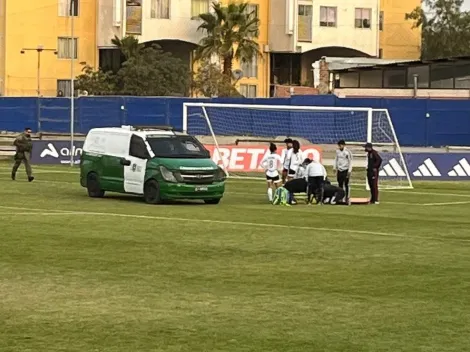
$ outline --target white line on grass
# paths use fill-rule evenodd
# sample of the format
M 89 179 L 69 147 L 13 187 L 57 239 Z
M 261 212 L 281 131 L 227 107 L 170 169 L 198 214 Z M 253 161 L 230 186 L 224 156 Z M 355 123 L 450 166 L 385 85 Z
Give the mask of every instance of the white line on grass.
M 447 193 L 427 192 L 423 192 L 411 190 L 406 191 L 392 190 L 380 190 L 380 192 L 395 193 L 406 194 L 408 195 L 413 194 L 422 195 L 441 196 L 445 196 L 462 197 L 466 197 L 466 198 L 470 197 L 470 194 L 463 194 Z
M 34 212 L 0 212 L 0 217 L 7 216 L 9 217 L 14 216 L 20 216 L 28 215 L 28 216 L 32 215 L 47 216 L 62 215 L 65 213 L 53 212 L 38 212 L 32 211 Z
M 470 242 L 470 239 L 464 239 L 444 238 L 417 236 L 393 233 L 380 232 L 363 230 L 342 229 L 334 228 L 329 228 L 313 226 L 295 226 L 277 224 L 273 224 L 246 222 L 192 218 L 168 217 L 144 215 L 101 212 L 85 212 L 77 211 L 55 210 L 51 210 L 57 216 L 59 212 L 62 216 L 75 215 L 103 216 L 152 220 L 171 221 L 190 222 L 194 222 L 235 226 L 242 226 L 268 228 L 294 229 L 299 230 L 312 230 L 312 234 L 320 232 L 331 232 L 343 234 L 352 234 L 373 236 L 390 237 L 408 239 L 433 240 L 438 241 L 448 241 L 448 240 L 464 242 Z M 37 211 L 44 211 L 44 209 L 0 206 L 0 208 Z M 30 213 L 33 215 L 38 213 Z
M 424 206 L 438 206 L 455 205 L 470 204 L 470 201 L 461 201 L 457 202 L 451 202 L 433 203 L 426 203 L 420 205 Z

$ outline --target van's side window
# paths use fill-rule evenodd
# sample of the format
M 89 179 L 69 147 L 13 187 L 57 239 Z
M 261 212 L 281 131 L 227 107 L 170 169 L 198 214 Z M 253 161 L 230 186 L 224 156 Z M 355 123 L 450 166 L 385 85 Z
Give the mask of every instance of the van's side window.
M 130 144 L 129 155 L 135 157 L 143 159 L 149 158 L 149 154 L 146 145 L 144 141 L 141 137 L 134 135 L 131 136 Z

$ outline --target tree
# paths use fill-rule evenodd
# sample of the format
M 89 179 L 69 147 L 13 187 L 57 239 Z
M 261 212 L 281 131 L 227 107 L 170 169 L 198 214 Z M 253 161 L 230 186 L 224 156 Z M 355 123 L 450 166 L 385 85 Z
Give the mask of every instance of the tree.
M 126 60 L 127 60 L 140 54 L 144 47 L 143 45 L 138 42 L 138 39 L 132 36 L 127 36 L 121 39 L 120 40 L 116 35 L 111 41 L 113 45 L 114 45 L 119 49 Z
M 161 96 L 187 95 L 190 83 L 190 74 L 189 67 L 181 60 L 172 56 L 171 53 L 166 53 L 156 44 L 146 47 L 138 42 L 134 37 L 126 37 L 121 40 L 116 38 L 112 41 L 119 49 L 126 59 L 117 73 L 107 72 L 100 70 L 94 71 L 92 67 L 85 66 L 81 75 L 77 77 L 77 87 L 81 90 L 85 90 L 94 95 L 110 95 Z
M 230 78 L 222 73 L 219 65 L 212 63 L 207 59 L 201 61 L 201 64 L 194 76 L 192 87 L 196 93 L 206 97 L 241 97 L 241 94 L 236 90 L 235 85 Z
M 421 7 L 416 8 L 410 13 L 406 14 L 405 19 L 414 21 L 414 28 L 422 28 L 422 59 L 431 59 L 447 57 L 469 55 L 470 51 L 468 44 L 470 40 L 470 16 L 469 12 L 460 10 L 464 0 L 422 0 Z
M 233 60 L 235 59 L 243 63 L 251 61 L 254 56 L 261 55 L 256 39 L 259 35 L 259 26 L 260 22 L 255 13 L 247 13 L 247 3 L 230 3 L 226 6 L 214 2 L 212 5 L 213 13 L 200 14 L 199 16 L 203 23 L 197 29 L 205 33 L 205 37 L 199 42 L 199 46 L 196 51 L 196 59 L 209 59 L 213 56 L 221 57 L 223 64 L 223 73 L 228 77 L 232 78 L 232 72 Z
M 116 94 L 116 77 L 110 72 L 104 72 L 100 69 L 95 72 L 92 67 L 87 65 L 82 68 L 82 74 L 77 77 L 76 86 L 77 90 L 87 91 L 91 95 L 112 95 Z
M 130 58 L 125 62 L 117 74 L 117 79 L 119 83 L 119 93 L 123 95 L 148 96 L 163 96 L 186 95 L 189 89 L 190 72 L 188 67 L 179 59 L 172 56 L 171 53 L 164 52 L 157 44 L 141 50 L 139 54 Z

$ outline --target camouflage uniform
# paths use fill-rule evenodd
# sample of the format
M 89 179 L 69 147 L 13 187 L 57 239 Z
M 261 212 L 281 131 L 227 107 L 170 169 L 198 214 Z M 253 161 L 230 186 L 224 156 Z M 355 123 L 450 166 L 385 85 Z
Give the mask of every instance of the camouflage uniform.
M 24 163 L 27 175 L 30 182 L 34 179 L 32 173 L 30 161 L 32 149 L 32 142 L 31 137 L 25 133 L 21 133 L 15 140 L 13 144 L 16 146 L 15 162 L 12 171 L 12 179 L 14 180 L 16 176 L 17 171 L 22 162 Z

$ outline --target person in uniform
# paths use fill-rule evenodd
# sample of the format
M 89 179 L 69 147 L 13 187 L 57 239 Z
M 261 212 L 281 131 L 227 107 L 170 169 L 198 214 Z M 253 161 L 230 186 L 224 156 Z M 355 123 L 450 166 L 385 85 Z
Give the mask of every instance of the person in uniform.
M 17 137 L 13 143 L 16 148 L 15 158 L 14 156 L 15 162 L 11 173 L 12 180 L 15 180 L 17 171 L 22 162 L 24 163 L 29 182 L 32 182 L 34 179 L 32 172 L 30 161 L 31 159 L 32 146 L 31 133 L 32 133 L 31 128 L 25 128 L 24 132 Z

